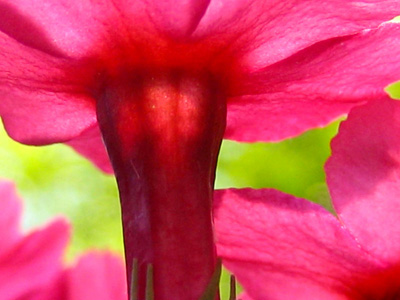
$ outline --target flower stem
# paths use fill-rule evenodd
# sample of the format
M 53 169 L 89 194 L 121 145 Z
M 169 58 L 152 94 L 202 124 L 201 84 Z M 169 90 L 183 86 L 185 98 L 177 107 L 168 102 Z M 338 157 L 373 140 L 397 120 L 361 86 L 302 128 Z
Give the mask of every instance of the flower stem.
M 158 300 L 198 300 L 205 289 L 214 271 L 216 260 L 212 223 L 211 206 L 217 158 L 225 126 L 226 112 L 226 103 L 217 82 L 207 73 L 178 70 L 137 70 L 107 79 L 103 92 L 98 98 L 97 109 L 98 119 L 105 143 L 113 165 L 119 188 L 121 202 L 128 278 L 131 278 L 132 262 L 137 258 L 139 273 L 138 278 L 139 284 L 138 299 L 142 300 L 145 296 L 146 266 L 151 263 L 154 274 L 154 297 Z

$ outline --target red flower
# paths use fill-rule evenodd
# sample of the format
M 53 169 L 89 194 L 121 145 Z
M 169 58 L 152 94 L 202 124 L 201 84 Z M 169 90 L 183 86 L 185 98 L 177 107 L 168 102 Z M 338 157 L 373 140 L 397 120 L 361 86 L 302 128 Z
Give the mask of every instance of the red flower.
M 0 4 L 0 114 L 10 135 L 21 142 L 38 145 L 56 142 L 67 142 L 105 167 L 97 120 L 115 171 L 121 196 L 128 273 L 134 258 L 140 260 L 139 297 L 143 297 L 146 264 L 153 264 L 155 297 L 159 300 L 174 299 L 197 300 L 210 279 L 216 261 L 211 216 L 211 205 L 216 161 L 222 136 L 242 141 L 275 140 L 295 135 L 311 127 L 323 125 L 349 110 L 352 106 L 383 95 L 383 87 L 400 77 L 400 26 L 395 24 L 378 25 L 398 15 L 400 8 L 398 0 L 360 1 L 249 0 L 219 1 L 195 0 L 190 1 L 122 0 L 117 1 L 3 0 Z
M 326 165 L 327 179 L 338 218 L 316 204 L 273 190 L 230 190 L 218 193 L 215 213 L 219 252 L 227 266 L 244 286 L 247 292 L 242 299 L 319 299 L 324 300 L 399 299 L 400 293 L 400 204 L 399 200 L 400 192 L 399 178 L 400 166 L 400 102 L 392 100 L 372 102 L 352 110 L 347 120 L 341 125 L 339 133 L 332 143 L 332 156 Z
M 62 256 L 68 240 L 69 232 L 69 226 L 64 219 L 58 219 L 41 229 L 34 231 L 27 235 L 21 234 L 19 227 L 21 204 L 15 193 L 12 183 L 1 181 L 0 186 L 0 204 L 1 208 L 0 223 L 0 299 L 5 300 L 84 300 L 93 298 L 99 300 L 127 300 L 126 285 L 124 277 L 124 267 L 120 258 L 109 253 L 98 253 L 92 252 L 84 255 L 75 266 L 65 269 L 62 265 Z

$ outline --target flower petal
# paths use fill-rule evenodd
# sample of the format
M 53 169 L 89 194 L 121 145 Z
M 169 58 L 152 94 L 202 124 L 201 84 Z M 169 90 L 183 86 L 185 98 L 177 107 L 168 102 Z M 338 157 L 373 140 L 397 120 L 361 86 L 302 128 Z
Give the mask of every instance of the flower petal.
M 0 259 L 6 253 L 17 243 L 21 236 L 19 229 L 20 216 L 21 212 L 21 204 L 16 194 L 14 185 L 12 183 L 4 181 L 0 181 L 0 205 L 1 209 L 0 228 L 0 239 L 1 243 L 0 250 Z
M 283 94 L 271 94 L 248 96 L 244 96 L 237 99 L 232 99 L 228 102 L 227 121 L 227 125 L 224 138 L 243 142 L 272 141 L 279 141 L 283 139 L 293 137 L 298 135 L 309 129 L 326 126 L 329 123 L 338 118 L 351 109 L 357 103 L 349 102 L 333 102 L 314 96 L 307 97 L 302 95 L 281 93 Z
M 190 34 L 197 26 L 200 20 L 203 16 L 209 4 L 210 0 L 157 0 L 151 0 L 149 1 L 144 1 L 148 7 L 146 9 L 153 22 L 155 23 L 159 31 L 167 33 L 173 37 L 181 37 Z
M 5 255 L 2 256 L 0 262 L 0 299 L 5 300 L 13 300 L 30 293 L 34 290 L 43 288 L 52 283 L 61 269 L 61 261 L 62 255 L 67 243 L 69 232 L 69 226 L 63 219 L 56 221 L 39 231 L 36 231 L 22 239 L 18 244 Z
M 356 242 L 340 224 L 336 218 L 318 205 L 274 190 L 253 190 L 249 189 L 217 191 L 214 211 L 218 253 L 223 259 L 224 265 L 235 275 L 250 297 L 257 299 L 358 299 L 349 297 L 360 291 L 352 290 L 352 285 L 358 282 L 370 273 L 371 269 L 376 267 L 377 262 L 372 261 L 358 246 Z
M 326 165 L 327 179 L 334 205 L 342 221 L 364 248 L 377 257 L 390 262 L 398 262 L 400 249 L 400 227 L 399 223 L 400 215 L 400 184 L 399 180 L 400 172 L 400 102 L 389 99 L 385 99 L 371 102 L 363 106 L 355 108 L 351 111 L 347 120 L 341 124 L 339 134 L 332 140 L 332 156 Z
M 82 82 L 87 80 L 90 75 L 81 70 L 76 69 L 72 61 L 58 59 L 36 50 L 26 47 L 0 32 L 0 115 L 3 119 L 8 133 L 15 139 L 21 142 L 38 145 L 42 144 L 65 141 L 79 134 L 86 128 L 96 122 L 94 103 L 86 94 Z
M 0 8 L 0 31 L 1 31 L 12 37 L 20 43 L 47 53 L 57 56 L 81 57 L 88 54 L 89 49 L 94 51 L 93 46 L 97 41 L 100 35 L 107 31 L 107 28 L 112 28 L 106 20 L 117 14 L 116 8 L 111 1 L 107 1 L 95 2 L 87 0 L 78 1 L 58 0 L 37 1 L 31 0 L 2 0 Z M 114 17 L 114 25 L 117 26 L 123 22 Z
M 109 253 L 96 253 L 92 252 L 81 257 L 76 266 L 69 271 L 68 278 L 69 300 L 93 299 L 100 300 L 126 300 L 127 298 L 125 272 L 122 259 Z
M 0 30 L 16 39 L 21 43 L 51 54 L 78 58 L 87 57 L 88 53 L 94 53 L 107 42 L 114 43 L 123 40 L 128 40 L 135 36 L 140 31 L 166 34 L 173 38 L 180 38 L 189 34 L 194 30 L 205 11 L 210 0 L 139 0 L 97 1 L 83 0 L 79 1 L 63 0 L 49 0 L 45 1 L 25 0 L 3 0 L 0 6 Z
M 113 169 L 112 167 L 101 136 L 100 130 L 97 124 L 91 127 L 86 130 L 79 136 L 65 143 L 73 148 L 80 154 L 91 160 L 95 165 L 103 171 L 107 173 L 113 173 Z
M 296 54 L 289 58 L 237 82 L 237 90 L 233 91 L 233 95 L 238 94 L 228 104 L 228 117 L 227 138 L 243 141 L 264 141 L 277 140 L 296 135 L 310 128 L 321 126 L 325 125 L 339 116 L 347 113 L 351 107 L 372 99 L 385 95 L 384 88 L 389 84 L 400 79 L 400 46 L 400 24 L 388 23 L 374 30 L 369 30 L 353 36 L 328 40 L 312 46 Z
M 283 59 L 317 42 L 335 37 L 354 34 L 368 28 L 374 28 L 383 22 L 391 20 L 400 13 L 400 3 L 396 0 L 375 0 L 353 1 L 331 0 L 315 1 L 293 0 L 282 1 L 276 0 L 242 0 L 220 1 L 215 0 L 210 3 L 206 13 L 193 35 L 198 38 L 207 37 L 215 38 L 216 43 L 220 42 L 222 36 L 232 52 L 241 57 L 243 68 L 254 71 Z

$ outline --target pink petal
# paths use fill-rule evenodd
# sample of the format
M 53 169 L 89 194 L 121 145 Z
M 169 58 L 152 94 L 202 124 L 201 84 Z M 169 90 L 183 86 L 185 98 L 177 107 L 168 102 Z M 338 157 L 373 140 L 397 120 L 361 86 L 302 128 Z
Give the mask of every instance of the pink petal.
M 80 1 L 60 0 L 37 1 L 33 0 L 3 0 L 0 12 L 0 30 L 10 35 L 22 43 L 52 54 L 63 55 L 71 57 L 85 57 L 90 53 L 96 53 L 104 42 L 111 41 L 116 44 L 120 41 L 136 38 L 144 32 L 150 32 L 155 33 L 160 32 L 178 38 L 189 34 L 194 30 L 208 6 L 209 0 L 153 0 L 147 1 L 143 0 L 97 1 L 84 0 Z M 32 38 L 32 34 L 38 38 Z
M 81 57 L 87 54 L 89 50 L 94 51 L 93 46 L 98 40 L 100 35 L 107 31 L 107 28 L 112 28 L 107 19 L 114 17 L 115 26 L 123 22 L 114 16 L 118 13 L 118 8 L 113 5 L 113 1 L 105 1 L 95 2 L 87 0 L 78 1 L 58 0 L 37 1 L 31 0 L 3 0 L 0 7 L 0 30 L 14 38 L 20 43 L 53 55 L 60 56 Z
M 0 114 L 10 135 L 18 141 L 34 145 L 64 141 L 79 134 L 86 128 L 96 122 L 96 118 L 94 110 L 94 104 L 82 87 L 90 76 L 85 71 L 74 68 L 74 63 L 55 58 L 17 43 L 9 37 L 0 33 L 1 58 L 0 63 Z M 74 76 L 68 76 L 69 71 Z
M 41 289 L 52 283 L 58 274 L 61 268 L 61 261 L 62 255 L 67 243 L 69 227 L 67 223 L 63 220 L 57 220 L 40 231 L 36 231 L 24 238 L 12 249 L 7 254 L 2 256 L 0 260 L 0 299 L 5 300 L 13 300 L 21 296 L 32 293 L 32 291 Z
M 238 299 L 241 300 L 256 300 L 254 299 L 250 297 L 249 297 L 247 293 L 243 293 L 239 295 Z
M 389 99 L 381 99 L 353 109 L 350 113 L 348 119 L 341 125 L 338 136 L 332 141 L 332 156 L 326 165 L 327 180 L 335 207 L 342 221 L 364 248 L 377 257 L 390 262 L 398 262 L 400 250 L 400 184 L 399 180 L 400 172 L 400 102 Z
M 94 253 L 92 252 L 83 256 L 75 267 L 70 270 L 68 277 L 69 300 L 95 299 L 98 300 L 126 300 L 127 298 L 125 271 L 122 259 L 109 253 Z
M 75 149 L 77 152 L 91 160 L 96 166 L 102 170 L 107 173 L 113 173 L 113 169 L 112 167 L 101 136 L 100 131 L 96 123 L 96 126 L 90 127 L 79 136 L 66 143 L 67 144 Z
M 159 31 L 168 33 L 171 37 L 179 37 L 191 34 L 196 27 L 203 16 L 209 4 L 210 0 L 151 0 L 149 1 L 143 1 L 147 7 L 146 10 L 151 19 L 156 25 Z M 130 1 L 119 1 L 122 2 L 127 2 L 131 5 Z
M 19 226 L 21 210 L 21 204 L 16 194 L 14 185 L 12 183 L 4 181 L 0 181 L 0 209 L 1 213 L 0 218 L 0 259 L 6 253 L 17 243 L 21 236 L 19 230 Z
M 210 37 L 215 39 L 215 43 L 221 43 L 221 36 L 235 55 L 241 57 L 242 65 L 245 69 L 254 71 L 283 59 L 317 42 L 335 37 L 353 34 L 367 28 L 373 28 L 385 21 L 390 20 L 400 13 L 400 3 L 396 0 L 375 0 L 354 1 L 332 0 L 315 1 L 293 0 L 280 1 L 276 0 L 233 0 L 231 1 L 212 1 L 194 34 L 195 38 Z
M 347 113 L 351 107 L 384 95 L 384 87 L 400 78 L 400 24 L 389 23 L 381 26 L 375 30 L 368 30 L 354 36 L 334 39 L 322 42 L 301 51 L 289 58 L 237 82 L 236 91 L 232 92 L 244 95 L 232 98 L 228 104 L 228 122 L 226 138 L 243 141 L 265 141 L 278 140 L 296 135 L 310 128 L 323 126 L 339 116 Z
M 249 189 L 217 191 L 214 211 L 218 253 L 223 259 L 224 264 L 237 278 L 251 298 L 262 300 L 271 299 L 355 299 L 359 291 L 353 286 L 368 276 L 374 268 L 379 270 L 379 265 L 363 252 L 350 234 L 343 228 L 335 217 L 316 204 L 273 190 L 253 190 Z
M 228 104 L 227 119 L 227 125 L 224 138 L 243 142 L 272 141 L 279 141 L 286 138 L 294 137 L 310 129 L 324 126 L 348 112 L 356 103 L 350 102 L 338 102 L 326 101 L 325 99 L 310 95 L 310 97 L 296 94 L 271 94 L 243 96 L 237 99 L 231 99 Z

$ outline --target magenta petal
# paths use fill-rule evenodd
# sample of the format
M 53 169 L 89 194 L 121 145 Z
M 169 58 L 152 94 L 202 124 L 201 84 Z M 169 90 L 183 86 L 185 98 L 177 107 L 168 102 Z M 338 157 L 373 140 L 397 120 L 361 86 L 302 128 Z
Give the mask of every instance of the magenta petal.
M 238 299 L 243 300 L 257 300 L 255 299 L 254 299 L 250 297 L 249 297 L 247 293 L 243 293 L 239 295 Z
M 36 231 L 22 239 L 7 253 L 0 257 L 0 299 L 5 300 L 13 300 L 30 293 L 37 289 L 39 290 L 52 283 L 58 274 L 61 267 L 61 258 L 67 243 L 69 233 L 69 225 L 62 219 L 56 221 L 39 231 Z
M 227 122 L 227 126 L 224 138 L 244 142 L 271 141 L 279 141 L 283 139 L 296 136 L 309 129 L 326 126 L 330 122 L 341 116 L 352 108 L 356 104 L 351 102 L 330 102 L 323 99 L 312 96 L 306 98 L 305 96 L 293 94 L 271 94 L 240 97 L 236 102 L 235 98 L 228 103 Z
M 93 1 L 49 0 L 45 1 L 25 0 L 3 0 L 0 9 L 0 30 L 24 44 L 51 54 L 78 57 L 87 56 L 88 52 L 95 53 L 101 45 L 99 39 L 112 39 L 114 43 L 137 36 L 137 32 L 162 32 L 174 37 L 181 37 L 189 34 L 194 30 L 205 11 L 210 0 L 192 0 L 188 1 L 156 0 L 144 1 L 146 0 Z
M 21 234 L 20 235 L 19 225 L 21 210 L 21 206 L 20 201 L 16 195 L 15 188 L 13 184 L 9 182 L 1 181 L 0 184 L 0 206 L 1 210 L 0 225 L 0 258 L 14 246 L 20 238 Z
M 325 125 L 339 116 L 347 113 L 351 107 L 372 99 L 385 95 L 383 88 L 400 78 L 400 24 L 389 23 L 381 26 L 377 29 L 365 31 L 357 35 L 321 42 L 302 51 L 287 59 L 239 81 L 235 93 L 242 95 L 231 98 L 228 104 L 228 124 L 226 138 L 242 141 L 265 141 L 278 140 L 296 135 L 308 129 Z
M 103 171 L 107 173 L 114 173 L 104 145 L 98 125 L 96 125 L 91 127 L 86 130 L 79 136 L 65 143 L 75 149 L 77 152 L 91 160 L 95 165 Z
M 244 189 L 236 190 L 217 191 L 214 215 L 216 228 L 218 253 L 223 259 L 224 265 L 236 275 L 250 297 L 261 300 L 268 299 L 346 299 L 353 292 L 350 288 L 352 284 L 362 279 L 376 263 L 364 253 L 349 233 L 344 229 L 335 217 L 316 204 L 273 190 L 258 190 Z
M 400 13 L 400 3 L 396 0 L 374 0 L 354 1 L 332 0 L 313 1 L 295 0 L 282 1 L 278 0 L 235 0 L 233 1 L 212 1 L 194 34 L 196 37 L 215 36 L 218 43 L 221 36 L 228 41 L 230 49 L 241 58 L 242 64 L 245 69 L 254 71 L 283 59 L 319 41 L 341 36 L 353 34 L 368 28 L 374 28 L 383 22 L 390 20 Z
M 0 31 L 4 32 L 23 44 L 50 54 L 57 56 L 81 57 L 87 55 L 89 50 L 94 51 L 93 46 L 98 40 L 100 35 L 107 31 L 107 27 L 111 27 L 107 20 L 118 15 L 118 7 L 114 6 L 113 1 L 92 1 L 84 0 L 80 1 L 60 0 L 34 1 L 36 0 L 2 0 L 0 6 Z
M 0 105 L 0 114 L 3 119 L 4 125 L 9 135 L 14 139 L 22 143 L 34 145 L 40 145 L 66 141 L 79 135 L 88 127 L 96 122 L 95 116 L 91 107 L 87 105 L 84 101 L 75 103 L 67 96 L 51 93 L 43 94 L 40 92 L 33 92 L 25 93 L 21 91 L 7 92 L 3 92 L 0 87 L 0 94 L 1 98 Z
M 351 111 L 347 120 L 342 123 L 338 134 L 332 142 L 332 156 L 326 165 L 327 179 L 334 205 L 342 221 L 364 248 L 377 257 L 392 262 L 399 262 L 400 244 L 400 184 L 399 180 L 400 168 L 400 102 L 389 99 L 383 99 L 368 103 Z
M 190 34 L 195 29 L 206 10 L 210 0 L 167 0 L 152 0 L 150 1 L 144 1 L 148 7 L 147 8 L 147 12 L 151 17 L 152 22 L 156 24 L 158 30 L 165 32 L 174 37 L 178 37 Z
M 0 32 L 0 48 L 1 52 L 0 69 L 0 112 L 8 132 L 15 140 L 34 145 L 64 141 L 80 134 L 86 128 L 96 122 L 94 110 L 94 105 L 83 89 L 80 83 L 86 79 L 87 74 L 74 68 L 72 63 L 56 58 L 24 46 Z
M 125 272 L 122 259 L 109 253 L 93 253 L 93 252 L 81 257 L 76 266 L 69 271 L 67 285 L 69 292 L 69 296 L 68 300 L 81 300 L 85 299 L 108 300 L 126 300 L 127 298 Z

